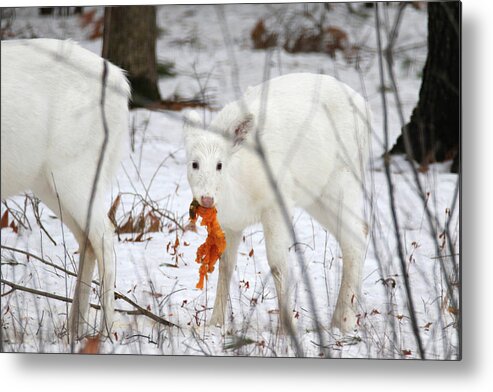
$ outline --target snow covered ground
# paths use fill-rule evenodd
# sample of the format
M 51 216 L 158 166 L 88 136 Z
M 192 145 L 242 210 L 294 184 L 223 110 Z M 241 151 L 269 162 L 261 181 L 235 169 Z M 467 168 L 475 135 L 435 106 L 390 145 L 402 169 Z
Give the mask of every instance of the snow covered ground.
M 374 114 L 373 160 L 368 176 L 373 202 L 373 219 L 364 270 L 360 312 L 360 329 L 344 337 L 329 327 L 337 296 L 342 264 L 340 250 L 335 239 L 303 211 L 297 209 L 293 220 L 305 264 L 303 271 L 312 282 L 313 292 L 308 292 L 300 278 L 296 288 L 294 312 L 298 337 L 305 356 L 318 357 L 321 351 L 313 323 L 313 313 L 318 313 L 331 357 L 384 358 L 418 358 L 418 352 L 409 317 L 391 213 L 387 182 L 382 161 L 383 120 L 373 10 L 365 18 L 348 12 L 345 4 L 333 5 L 326 23 L 344 28 L 352 42 L 362 47 L 362 58 L 358 68 L 338 55 L 335 60 L 323 54 L 289 54 L 281 49 L 268 56 L 266 52 L 251 49 L 250 32 L 259 17 L 284 18 L 306 10 L 316 14 L 318 5 L 293 5 L 227 5 L 222 8 L 233 47 L 235 63 L 231 59 L 224 43 L 224 28 L 214 6 L 162 6 L 158 11 L 159 38 L 156 51 L 160 62 L 173 62 L 177 77 L 161 79 L 159 85 L 163 98 L 178 96 L 185 98 L 207 96 L 217 108 L 234 99 L 238 92 L 262 81 L 267 68 L 270 77 L 293 72 L 314 72 L 334 75 L 367 97 Z M 277 298 L 267 263 L 261 226 L 253 226 L 245 231 L 231 287 L 232 319 L 222 328 L 206 326 L 215 295 L 217 272 L 213 272 L 204 291 L 194 289 L 198 278 L 198 265 L 194 262 L 196 249 L 205 240 L 205 231 L 183 233 L 172 220 L 164 219 L 163 231 L 146 234 L 141 242 L 131 241 L 135 235 L 123 234 L 114 242 L 117 261 L 117 290 L 153 312 L 178 325 L 181 329 L 165 327 L 145 317 L 118 313 L 113 342 L 104 342 L 101 352 L 129 354 L 287 356 L 296 355 L 290 339 L 277 334 Z M 458 176 L 447 172 L 449 163 L 432 165 L 429 171 L 418 174 L 426 199 L 426 208 L 418 194 L 410 165 L 398 156 L 392 159 L 392 173 L 406 267 L 411 285 L 418 325 L 427 359 L 457 359 L 460 353 L 453 306 L 447 296 L 442 267 L 450 271 L 460 252 L 458 199 L 453 209 Z M 156 206 L 182 225 L 186 224 L 191 194 L 186 178 L 185 156 L 182 138 L 182 112 L 156 112 L 140 109 L 132 112 L 130 121 L 135 132 L 134 148 L 124 160 L 108 199 L 108 208 L 119 193 L 123 201 L 116 215 L 120 221 L 128 211 L 141 212 L 143 200 Z M 67 307 L 64 303 L 18 290 L 2 297 L 1 312 L 4 351 L 53 352 L 70 352 L 66 337 Z M 37 223 L 31 207 L 26 210 L 32 230 L 2 229 L 1 246 L 23 249 L 68 269 L 75 270 L 77 245 L 72 235 L 46 207 L 41 206 L 41 223 L 53 239 L 54 244 Z M 420 75 L 426 56 L 427 13 L 408 6 L 405 11 L 396 44 L 400 50 L 396 56 L 395 70 L 405 118 L 409 116 L 418 98 Z M 64 296 L 71 296 L 76 281 L 34 259 L 2 249 L 2 278 L 24 286 Z M 17 9 L 12 28 L 18 36 L 72 38 L 99 54 L 102 40 L 89 40 L 90 27 L 81 28 L 78 17 L 39 18 L 36 9 Z M 385 89 L 389 104 L 389 140 L 390 146 L 400 133 L 399 113 L 390 89 Z M 397 11 L 396 5 L 382 9 L 384 35 L 393 22 Z M 7 200 L 8 207 L 19 211 L 24 204 L 24 195 Z M 425 208 L 431 212 L 435 235 L 431 235 Z M 129 305 L 118 299 L 117 309 L 130 309 Z M 309 295 L 313 295 L 317 309 L 310 308 Z M 450 230 L 450 239 L 442 234 L 447 223 Z M 1 285 L 2 296 L 11 289 L 6 285 Z M 215 111 L 206 110 L 206 118 L 214 117 Z M 292 254 L 292 266 L 301 274 Z M 459 282 L 453 281 L 453 288 L 457 294 Z M 99 303 L 94 294 L 91 302 Z

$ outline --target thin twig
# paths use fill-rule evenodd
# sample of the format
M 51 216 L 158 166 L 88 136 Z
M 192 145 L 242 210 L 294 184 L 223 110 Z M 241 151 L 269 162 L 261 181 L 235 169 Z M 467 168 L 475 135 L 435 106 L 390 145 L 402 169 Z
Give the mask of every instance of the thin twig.
M 401 126 L 405 150 L 417 190 L 419 196 L 423 204 L 430 232 L 434 242 L 436 254 L 440 256 L 440 246 L 438 240 L 438 234 L 434 224 L 432 215 L 428 205 L 426 195 L 419 178 L 419 174 L 413 162 L 414 158 L 409 134 L 405 123 L 402 105 L 393 68 L 393 48 L 397 36 L 402 14 L 405 8 L 405 3 L 401 3 L 399 9 L 392 31 L 388 40 L 388 45 L 384 52 L 389 76 L 392 86 L 392 90 L 395 98 Z M 452 306 L 456 309 L 458 309 L 453 292 L 449 277 L 446 268 L 440 258 L 440 267 L 443 274 L 446 285 L 447 293 Z M 454 251 L 450 248 L 450 253 L 453 259 L 452 262 L 454 273 L 454 278 L 458 278 L 457 266 L 455 260 Z M 447 238 L 450 246 L 450 237 L 448 234 Z M 445 231 L 448 232 L 448 223 L 445 228 Z M 388 144 L 384 149 L 388 152 Z M 455 206 L 455 196 L 453 203 Z M 454 193 L 456 194 L 458 187 Z
M 36 222 L 39 226 L 42 231 L 46 234 L 48 238 L 53 244 L 53 245 L 57 246 L 57 244 L 50 234 L 44 226 L 41 220 L 40 214 L 39 211 L 39 199 L 33 196 L 31 197 L 27 196 L 30 200 L 34 216 L 35 216 Z
M 12 216 L 19 226 L 20 226 L 27 230 L 32 230 L 30 223 L 26 216 L 25 211 L 15 212 L 8 206 L 6 201 L 2 201 L 6 209 Z M 22 216 L 23 216 L 27 224 L 27 225 L 16 215 L 18 214 Z M 17 205 L 17 207 L 21 208 L 16 202 L 12 200 L 13 203 Z M 25 198 L 28 198 L 27 194 Z
M 36 295 L 38 295 L 53 299 L 64 302 L 72 302 L 72 299 L 54 294 L 23 286 L 17 284 L 1 278 L 0 282 L 16 290 L 27 292 Z M 93 305 L 96 306 L 98 305 Z
M 10 247 L 5 245 L 1 245 L 1 248 L 4 249 L 14 252 L 23 254 L 29 258 L 31 258 L 35 259 L 60 271 L 72 276 L 76 277 L 77 275 L 76 273 L 68 270 L 62 267 L 48 261 L 38 256 L 27 251 L 15 248 Z
M 409 278 L 406 271 L 406 264 L 400 234 L 400 229 L 398 220 L 394 194 L 394 189 L 390 169 L 390 164 L 388 159 L 384 159 L 384 164 L 388 187 L 391 212 L 397 244 L 397 248 L 403 277 L 412 327 L 418 348 L 419 355 L 423 360 L 425 358 L 420 333 L 416 318 L 415 309 L 410 286 Z M 375 3 L 376 29 L 378 52 L 378 59 L 380 80 L 382 88 L 381 93 L 384 122 L 384 137 L 385 151 L 388 151 L 388 124 L 387 103 L 384 88 L 384 78 L 380 24 L 379 10 L 378 3 Z
M 106 88 L 108 73 L 108 64 L 105 59 L 103 62 L 101 97 L 100 103 L 103 129 L 104 132 L 103 139 L 95 173 L 89 201 L 86 218 L 85 232 L 85 240 L 81 247 L 81 250 L 79 264 L 79 271 L 76 282 L 73 306 L 76 308 L 71 310 L 76 313 L 76 318 L 71 328 L 72 343 L 74 342 L 74 338 L 78 333 L 77 331 L 79 319 L 79 303 L 80 293 L 83 284 L 82 279 L 82 272 L 84 269 L 85 256 L 89 243 L 89 234 L 92 215 L 92 210 L 103 163 L 109 136 L 109 132 L 105 112 L 105 106 Z M 108 290 L 108 287 L 103 287 L 102 290 Z M 101 270 L 101 275 L 104 273 Z M 104 326 L 99 327 L 104 328 Z
M 62 267 L 48 261 L 38 256 L 26 251 L 19 249 L 14 248 L 7 246 L 1 245 L 1 248 L 8 250 L 26 255 L 27 257 L 31 257 L 62 272 L 73 277 L 77 277 L 77 274 Z M 138 310 L 138 314 L 142 314 L 157 321 L 158 316 L 137 304 L 137 303 L 133 301 L 123 294 L 115 291 L 115 299 L 121 299 L 134 307 Z M 159 322 L 169 326 L 180 327 L 170 322 L 160 318 Z M 98 281 L 93 280 L 92 282 L 96 285 L 101 285 Z M 167 324 L 163 323 L 162 320 L 166 321 Z M 71 300 L 64 302 L 73 302 Z M 95 305 L 91 305 L 92 307 L 97 306 Z M 60 298 L 66 298 L 65 296 Z M 181 290 L 177 290 L 176 292 Z M 170 293 L 170 295 L 174 293 Z
M 257 129 L 255 133 L 256 139 L 255 151 L 262 163 L 270 185 L 273 190 L 280 207 L 282 217 L 290 235 L 293 243 L 298 243 L 297 237 L 287 207 L 286 203 L 277 185 L 272 169 L 267 162 L 266 155 L 259 137 L 264 124 L 267 96 L 267 90 L 265 82 L 262 87 L 261 96 L 261 105 L 262 111 Z M 230 60 L 232 63 L 232 79 L 236 94 L 240 93 L 238 68 L 225 17 L 222 7 L 217 6 L 216 10 L 220 23 L 223 36 Z M 315 318 L 315 326 L 320 344 L 324 345 L 324 340 L 313 295 L 310 282 L 306 274 L 303 274 L 304 282 L 309 293 L 310 305 L 312 306 Z M 284 323 L 294 344 L 297 356 L 303 357 L 303 351 L 298 338 L 291 324 L 289 323 Z M 268 80 L 269 64 L 272 52 L 268 51 L 266 57 L 263 79 L 264 81 Z M 305 264 L 303 256 L 300 251 L 295 254 L 302 270 Z M 240 98 L 240 110 L 244 113 L 248 113 L 244 100 Z M 288 309 L 279 309 L 286 315 L 288 314 Z M 327 351 L 324 355 L 329 356 Z M 278 295 L 283 295 L 279 292 Z
M 160 209 L 161 208 L 156 207 L 150 203 L 147 199 L 142 196 L 141 194 L 137 193 L 122 192 L 121 195 L 131 195 L 137 198 L 140 198 L 140 203 L 144 204 L 143 205 L 143 208 L 147 207 L 153 212 L 159 215 L 163 218 L 168 220 L 174 223 L 180 230 L 185 231 L 185 229 L 183 225 L 176 219 L 167 213 L 168 212 L 169 214 L 169 211 Z
M 130 299 L 126 296 L 120 293 L 115 291 L 115 299 L 121 299 L 137 309 L 138 312 L 132 311 L 131 313 L 128 311 L 124 311 L 130 314 L 140 314 L 144 315 L 149 318 L 150 318 L 159 323 L 167 326 L 172 327 L 180 328 L 179 326 L 162 318 L 142 307 Z
M 131 315 L 143 315 L 159 323 L 167 326 L 181 328 L 175 324 L 172 323 L 142 307 L 121 293 L 115 292 L 115 298 L 123 300 L 135 308 L 136 310 L 115 309 L 115 311 Z M 68 303 L 72 303 L 73 299 L 62 296 L 35 289 L 16 284 L 5 279 L 1 279 L 1 283 L 13 288 L 9 292 L 4 294 L 5 295 L 14 291 L 17 290 L 49 298 Z M 91 303 L 90 306 L 97 310 L 101 310 L 101 306 L 96 304 Z

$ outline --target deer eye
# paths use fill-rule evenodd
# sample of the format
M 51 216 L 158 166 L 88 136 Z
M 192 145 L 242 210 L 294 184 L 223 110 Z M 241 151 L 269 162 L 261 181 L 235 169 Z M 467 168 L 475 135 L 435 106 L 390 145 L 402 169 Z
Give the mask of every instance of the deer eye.
M 192 168 L 196 170 L 197 168 L 198 170 L 199 166 L 198 162 L 194 161 L 192 164 Z
M 218 163 L 217 164 L 216 169 L 217 171 L 221 171 L 222 169 L 222 163 L 220 162 Z

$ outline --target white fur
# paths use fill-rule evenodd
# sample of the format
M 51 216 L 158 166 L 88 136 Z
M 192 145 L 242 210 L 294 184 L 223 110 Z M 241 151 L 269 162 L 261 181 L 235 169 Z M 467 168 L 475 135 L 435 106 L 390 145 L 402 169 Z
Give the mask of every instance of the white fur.
M 242 100 L 226 105 L 209 126 L 209 132 L 200 129 L 200 117 L 191 113 L 186 120 L 184 129 L 188 164 L 188 178 L 194 198 L 200 202 L 202 196 L 213 197 L 218 211 L 218 219 L 226 234 L 227 248 L 220 262 L 218 287 L 211 323 L 222 324 L 224 320 L 231 276 L 235 265 L 242 232 L 247 226 L 260 221 L 263 225 L 269 264 L 275 281 L 282 321 L 290 323 L 292 319 L 289 304 L 289 288 L 293 286 L 289 276 L 288 261 L 288 249 L 292 242 L 289 229 L 285 224 L 283 213 L 265 170 L 265 166 L 256 151 L 256 132 L 260 132 L 259 139 L 277 186 L 281 193 L 290 218 L 295 205 L 304 209 L 338 238 L 343 254 L 343 272 L 341 286 L 332 324 L 344 331 L 354 328 L 356 321 L 355 311 L 360 284 L 366 241 L 365 225 L 362 212 L 363 193 L 361 183 L 368 153 L 369 115 L 365 100 L 349 87 L 329 76 L 309 74 L 290 74 L 249 89 Z M 222 171 L 217 170 L 217 162 L 223 162 Z M 193 162 L 199 163 L 199 169 L 192 169 Z M 267 94 L 262 102 L 262 92 Z
M 103 59 L 72 42 L 47 39 L 1 41 L 1 68 L 2 76 L 1 99 L 1 195 L 2 199 L 31 189 L 71 229 L 82 250 L 85 240 L 86 216 L 104 134 L 101 105 Z M 128 134 L 128 100 L 130 88 L 122 70 L 108 63 L 105 110 L 109 134 L 108 144 L 94 201 L 83 270 L 79 271 L 82 282 L 79 301 L 79 315 L 72 306 L 70 321 L 79 334 L 88 327 L 87 320 L 89 293 L 94 267 L 97 259 L 101 287 L 102 311 L 101 328 L 106 334 L 111 331 L 114 306 L 115 268 L 112 237 L 114 231 L 107 217 L 108 208 L 104 205 L 104 195 L 120 160 L 125 139 Z

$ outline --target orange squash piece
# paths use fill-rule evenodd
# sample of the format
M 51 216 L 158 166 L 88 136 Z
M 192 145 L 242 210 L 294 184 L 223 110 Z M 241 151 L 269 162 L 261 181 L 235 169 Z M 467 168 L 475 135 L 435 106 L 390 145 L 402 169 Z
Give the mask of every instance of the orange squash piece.
M 198 248 L 196 256 L 196 262 L 201 264 L 199 271 L 200 276 L 199 281 L 195 287 L 203 290 L 204 280 L 208 278 L 207 274 L 213 272 L 215 264 L 226 248 L 226 242 L 225 235 L 220 226 L 217 220 L 217 210 L 214 208 L 206 208 L 201 206 L 194 200 L 190 206 L 190 219 L 192 224 L 194 224 L 199 216 L 202 217 L 201 226 L 206 226 L 207 228 L 208 235 L 205 242 Z

